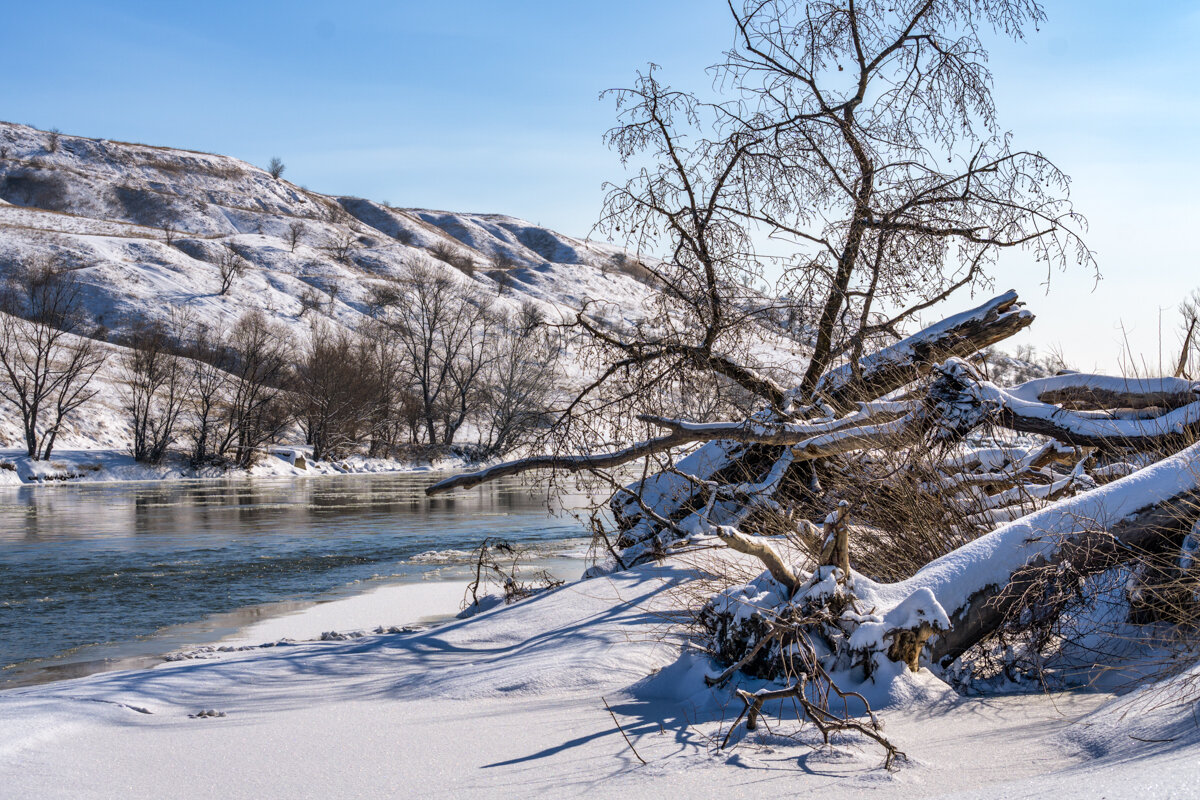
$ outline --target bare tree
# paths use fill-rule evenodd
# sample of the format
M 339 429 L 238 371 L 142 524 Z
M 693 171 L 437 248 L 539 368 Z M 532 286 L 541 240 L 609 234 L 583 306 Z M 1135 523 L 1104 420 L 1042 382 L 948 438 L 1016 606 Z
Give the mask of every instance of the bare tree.
M 277 156 L 271 158 L 268 167 L 268 171 L 272 178 L 279 179 L 285 171 L 285 163 Z
M 290 252 L 294 253 L 296 248 L 306 234 L 307 229 L 303 222 L 295 220 L 289 224 L 287 229 L 286 240 L 289 244 Z
M 1192 366 L 1200 339 L 1200 333 L 1197 329 L 1200 318 L 1200 290 L 1194 290 L 1190 297 L 1180 303 L 1179 310 L 1181 316 L 1180 329 L 1181 337 L 1180 352 L 1174 372 L 1174 376 L 1191 379 L 1195 372 Z
M 294 413 L 304 427 L 314 461 L 344 456 L 350 448 L 369 437 L 372 424 L 376 419 L 376 399 L 378 395 L 370 348 L 344 331 L 334 334 L 322 325 L 313 328 L 309 346 L 296 366 L 293 387 Z
M 478 291 L 430 267 L 415 264 L 400 282 L 407 301 L 398 305 L 389 320 L 394 330 L 414 391 L 418 395 L 426 443 L 432 446 L 450 446 L 455 435 L 479 402 L 484 373 L 491 356 L 486 344 L 487 334 L 493 324 L 489 303 Z
M 158 217 L 159 225 L 164 234 L 164 242 L 168 247 L 172 246 L 178 237 L 179 215 L 174 209 L 167 207 Z
M 103 351 L 85 330 L 81 290 L 73 273 L 55 259 L 42 258 L 11 274 L 0 298 L 0 364 L 5 379 L 0 382 L 0 395 L 16 408 L 21 418 L 28 457 L 37 460 L 49 459 L 62 424 L 71 414 L 95 395 L 90 385 L 103 360 Z
M 894 336 L 900 322 L 964 287 L 985 283 L 1000 250 L 1025 247 L 1049 264 L 1094 263 L 1078 234 L 1084 224 L 1066 199 L 1068 178 L 1039 152 L 1019 148 L 998 128 L 980 29 L 988 26 L 1019 39 L 1023 29 L 1044 19 L 1041 7 L 1031 0 L 1009 0 L 980 4 L 965 0 L 861 0 L 851 3 L 757 0 L 740 4 L 729 3 L 736 43 L 715 68 L 724 95 L 711 102 L 664 85 L 653 67 L 629 89 L 616 91 L 620 124 L 608 133 L 608 142 L 636 173 L 625 185 L 610 187 L 600 229 L 627 239 L 636 251 L 659 251 L 665 258 L 646 266 L 664 289 L 666 310 L 690 323 L 647 332 L 647 337 L 603 335 L 605 343 L 633 366 L 661 372 L 660 362 L 717 372 L 778 407 L 795 395 L 807 401 L 817 393 L 819 380 L 842 354 L 854 365 L 873 336 Z M 800 301 L 814 349 L 796 392 L 784 396 L 745 347 L 747 315 L 739 313 L 741 288 L 761 279 L 764 264 L 775 260 L 786 270 L 788 294 Z M 772 241 L 772 253 L 761 252 L 759 241 Z M 786 257 L 774 257 L 782 245 L 794 251 Z
M 232 286 L 234 280 L 243 276 L 249 267 L 248 261 L 236 250 L 232 244 L 226 242 L 219 251 L 216 264 L 219 272 L 220 282 L 219 295 L 225 295 Z
M 489 274 L 496 281 L 497 291 L 497 296 L 503 296 L 512 292 L 516 282 L 511 272 L 507 271 L 494 270 Z
M 309 286 L 304 289 L 298 299 L 300 304 L 300 311 L 297 318 L 303 318 L 306 313 L 310 311 L 319 311 L 325 301 L 321 292 L 314 287 Z
M 206 325 L 199 325 L 191 333 L 186 353 L 191 369 L 190 381 L 191 391 L 187 393 L 185 413 L 187 435 L 190 440 L 189 459 L 193 467 L 200 467 L 210 463 L 217 455 L 214 448 L 218 428 L 226 408 L 228 391 L 233 377 L 227 370 L 232 369 L 231 354 L 217 335 Z
M 175 440 L 178 422 L 186 400 L 192 389 L 192 370 L 172 349 L 177 346 L 176 340 L 162 323 L 136 328 L 129 342 L 129 349 L 121 358 L 122 382 L 122 399 L 133 430 L 132 454 L 137 461 L 155 464 L 160 463 Z
M 551 405 L 556 387 L 562 384 L 560 369 L 562 347 L 561 335 L 557 328 L 547 326 L 539 308 L 527 303 L 518 313 L 502 321 L 491 334 L 493 354 L 488 368 L 484 402 L 480 414 L 484 449 L 480 456 L 489 457 L 506 453 L 520 445 L 527 444 L 538 430 L 545 430 L 552 422 Z
M 291 357 L 290 339 L 286 331 L 269 323 L 260 312 L 252 311 L 244 315 L 234 326 L 228 338 L 231 378 L 222 420 L 222 432 L 215 450 L 216 455 L 229 458 L 239 467 L 250 467 L 260 454 L 262 447 L 275 439 L 289 423 L 290 417 L 284 394 Z
M 410 373 L 406 370 L 395 327 L 377 319 L 368 324 L 362 341 L 374 391 L 368 454 L 373 457 L 382 457 L 392 454 L 400 445 L 406 434 L 409 441 L 414 441 L 420 418 L 412 412 L 414 407 L 408 379 Z M 381 311 L 394 305 L 390 303 L 377 308 Z

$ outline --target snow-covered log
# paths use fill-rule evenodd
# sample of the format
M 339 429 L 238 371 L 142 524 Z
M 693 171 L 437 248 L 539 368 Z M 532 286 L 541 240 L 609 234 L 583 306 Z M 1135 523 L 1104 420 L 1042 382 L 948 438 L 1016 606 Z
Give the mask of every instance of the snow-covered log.
M 1200 386 L 1172 378 L 1136 381 L 1098 376 L 1062 376 L 1034 381 L 1007 390 L 982 379 L 974 368 L 962 359 L 949 359 L 941 368 L 944 374 L 956 380 L 963 388 L 955 403 L 960 409 L 973 409 L 979 414 L 992 416 L 1002 425 L 1018 432 L 1044 435 L 1074 446 L 1095 447 L 1106 450 L 1145 449 L 1183 444 L 1188 437 L 1200 432 Z M 1136 408 L 1147 409 L 1153 404 L 1177 403 L 1157 416 L 1093 410 L 1072 410 L 1051 404 L 1040 398 L 1061 396 L 1071 381 L 1059 379 L 1080 379 L 1073 388 L 1085 390 L 1091 398 L 1109 397 L 1123 403 L 1142 403 Z M 1169 384 L 1171 391 L 1163 390 Z
M 930 371 L 936 364 L 952 357 L 965 357 L 1017 333 L 1032 324 L 1034 317 L 1028 310 L 1018 307 L 1016 291 L 1010 290 L 977 307 L 947 318 L 886 348 L 864 357 L 856 364 L 846 364 L 826 374 L 817 385 L 817 396 L 838 411 L 852 410 L 857 402 L 880 397 L 915 381 Z
M 1045 378 L 1031 380 L 1007 391 L 1023 400 L 1050 404 L 1077 411 L 1122 409 L 1137 410 L 1157 409 L 1170 410 L 1190 404 L 1200 398 L 1200 384 L 1176 377 L 1136 378 L 1079 373 L 1069 373 Z
M 856 366 L 848 364 L 831 371 L 818 383 L 817 394 L 821 401 L 839 413 L 854 412 L 845 417 L 823 421 L 836 427 L 859 414 L 881 415 L 887 411 L 872 402 L 928 374 L 941 361 L 953 356 L 966 356 L 1015 334 L 1032 324 L 1034 317 L 1028 310 L 1018 307 L 1016 291 L 1010 290 L 979 306 L 944 319 L 882 350 L 862 358 Z M 694 441 L 708 441 L 677 464 L 675 472 L 660 472 L 630 486 L 630 490 L 654 499 L 661 514 L 674 514 L 695 499 L 695 485 L 677 473 L 693 476 L 700 481 L 710 481 L 721 472 L 729 469 L 751 452 L 750 444 L 759 442 L 747 432 L 734 438 L 711 439 L 721 433 L 710 429 L 705 436 L 696 435 Z M 626 496 L 614 498 L 613 511 L 625 526 L 635 526 L 643 518 L 637 505 Z M 764 413 L 751 422 L 757 424 L 791 424 Z M 826 441 L 813 441 L 810 459 L 821 457 Z M 836 437 L 838 446 L 849 445 L 850 437 Z M 672 435 L 682 435 L 685 429 L 677 428 Z M 729 423 L 745 431 L 744 423 Z M 861 450 L 861 446 L 836 451 Z M 700 429 L 692 428 L 692 434 L 700 434 Z
M 945 664 L 998 628 L 1022 594 L 1020 588 L 1069 553 L 1073 569 L 1081 574 L 1109 569 L 1115 562 L 1155 548 L 1168 537 L 1181 535 L 1190 529 L 1200 514 L 1200 443 L 1122 479 L 1062 501 L 1006 525 L 928 564 L 908 580 L 893 584 L 872 586 L 869 601 L 888 608 L 927 588 L 947 612 L 951 626 L 930 641 L 930 654 L 934 660 Z

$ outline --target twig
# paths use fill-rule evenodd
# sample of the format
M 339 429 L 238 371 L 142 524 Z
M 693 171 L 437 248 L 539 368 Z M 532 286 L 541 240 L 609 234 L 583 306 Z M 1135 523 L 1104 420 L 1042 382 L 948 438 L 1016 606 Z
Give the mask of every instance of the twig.
M 602 701 L 610 714 L 618 730 L 625 740 L 631 751 L 643 765 L 648 764 L 638 753 L 629 738 L 624 731 L 611 708 L 604 697 L 602 695 Z

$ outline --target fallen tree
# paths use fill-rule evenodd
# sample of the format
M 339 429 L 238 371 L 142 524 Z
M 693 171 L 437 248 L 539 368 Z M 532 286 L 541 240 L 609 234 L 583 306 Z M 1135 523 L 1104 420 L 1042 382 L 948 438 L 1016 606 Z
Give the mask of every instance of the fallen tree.
M 1175 550 L 1196 520 L 1200 489 L 1200 444 L 1160 460 L 1200 432 L 1200 386 L 1178 378 L 1128 379 L 1074 373 L 1032 380 L 1013 387 L 998 387 L 960 355 L 1026 326 L 1033 318 L 1010 292 L 863 359 L 857 371 L 844 367 L 826 382 L 822 402 L 761 413 L 750 419 L 701 423 L 647 414 L 642 420 L 668 433 L 609 453 L 527 459 L 434 484 L 431 494 L 533 469 L 594 470 L 697 444 L 702 445 L 663 471 L 619 489 L 611 504 L 621 525 L 619 565 L 717 543 L 761 561 L 764 571 L 753 587 L 730 587 L 708 603 L 701 617 L 728 669 L 761 674 L 794 674 L 798 642 L 812 663 L 800 671 L 810 677 L 856 669 L 867 675 L 927 663 L 945 666 L 996 631 L 1032 598 L 1049 573 L 1067 573 L 1076 582 L 1154 552 Z M 759 536 L 749 521 L 763 510 L 782 515 L 783 488 L 806 462 L 871 459 L 873 452 L 946 449 L 938 468 L 919 485 L 931 502 L 960 509 L 965 545 L 932 560 L 906 579 L 883 584 L 853 570 L 849 504 L 830 495 L 821 499 L 835 504 L 821 528 L 808 519 L 787 516 L 790 536 Z M 951 452 L 957 443 L 985 428 L 1033 436 L 1040 444 Z M 816 567 L 806 572 L 801 541 L 813 542 Z M 761 702 L 747 695 L 745 708 L 752 718 Z

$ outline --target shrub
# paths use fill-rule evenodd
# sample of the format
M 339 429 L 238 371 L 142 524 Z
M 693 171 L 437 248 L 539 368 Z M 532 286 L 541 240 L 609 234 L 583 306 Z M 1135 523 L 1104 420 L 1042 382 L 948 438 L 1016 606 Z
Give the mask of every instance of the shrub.
M 344 264 L 349 264 L 354 252 L 358 248 L 358 243 L 354 236 L 347 232 L 342 231 L 328 238 L 322 248 L 332 259 Z
M 509 252 L 500 250 L 493 253 L 490 260 L 493 269 L 506 271 L 514 268 L 518 266 L 517 262 Z
M 290 252 L 294 253 L 297 246 L 303 237 L 306 231 L 306 226 L 300 220 L 295 220 L 289 224 L 287 231 L 286 239 L 290 246 Z
M 113 187 L 113 196 L 125 218 L 136 224 L 152 227 L 163 227 L 165 221 L 175 218 L 179 215 L 170 199 L 159 192 L 126 184 Z
M 67 196 L 68 185 L 62 176 L 52 172 L 33 169 L 20 169 L 5 175 L 0 182 L 0 197 L 15 205 L 55 211 L 66 211 L 70 206 Z
M 433 257 L 453 266 L 469 276 L 473 276 L 476 268 L 475 260 L 468 254 L 453 247 L 444 241 L 439 241 L 429 250 Z
M 219 295 L 226 295 L 235 279 L 243 275 L 250 265 L 232 243 L 226 243 L 225 247 L 220 250 L 216 264 L 220 278 L 220 288 Z

